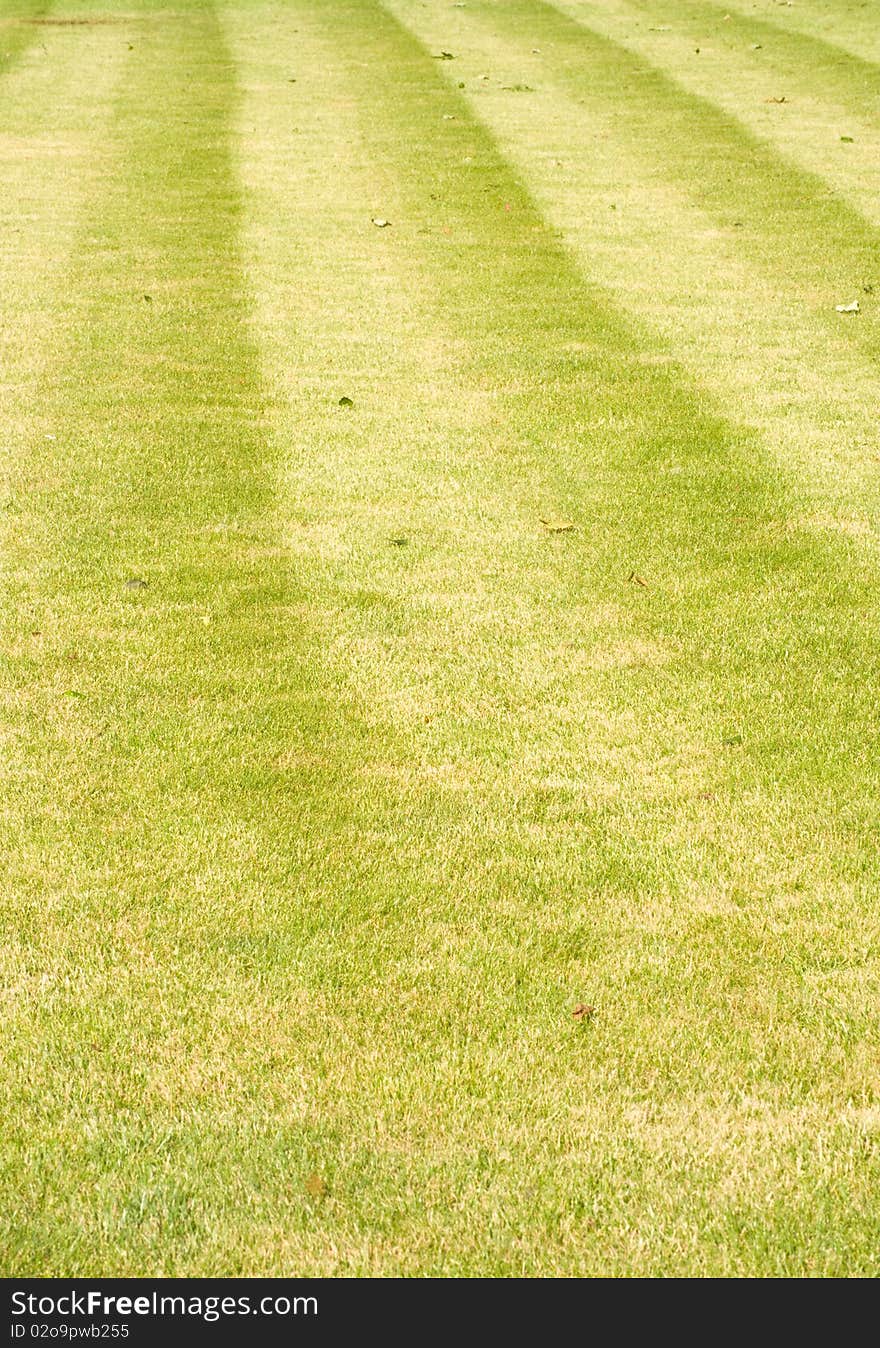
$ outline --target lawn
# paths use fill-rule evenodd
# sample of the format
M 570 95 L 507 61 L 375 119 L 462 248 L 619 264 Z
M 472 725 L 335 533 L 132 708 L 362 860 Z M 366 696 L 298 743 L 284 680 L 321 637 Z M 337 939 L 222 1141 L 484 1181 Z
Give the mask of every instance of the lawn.
M 880 715 L 880 435 L 877 422 L 880 323 L 880 25 L 857 0 L 465 0 L 61 0 L 0 3 L 0 678 L 3 1069 L 0 1093 L 0 1271 L 8 1275 L 872 1276 L 880 1249 Z

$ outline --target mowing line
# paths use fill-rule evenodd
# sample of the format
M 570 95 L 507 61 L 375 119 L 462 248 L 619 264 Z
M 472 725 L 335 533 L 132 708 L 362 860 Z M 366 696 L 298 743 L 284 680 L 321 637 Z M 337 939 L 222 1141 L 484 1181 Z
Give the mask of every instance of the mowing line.
M 813 35 L 791 29 L 780 16 L 781 6 L 776 6 L 776 22 L 759 19 L 753 11 L 745 15 L 707 0 L 662 0 L 658 5 L 646 0 L 562 0 L 561 8 L 609 32 L 634 50 L 644 50 L 660 64 L 673 68 L 677 79 L 713 100 L 721 101 L 743 120 L 755 122 L 759 133 L 776 135 L 781 126 L 779 113 L 767 112 L 758 120 L 768 83 L 775 89 L 781 79 L 793 109 L 791 135 L 811 122 L 811 109 L 825 105 L 829 114 L 862 118 L 876 133 L 880 87 L 880 63 Z M 719 67 L 735 73 L 736 102 L 731 101 L 731 88 L 712 80 Z M 805 137 L 805 153 L 817 151 Z
M 792 5 L 780 5 L 778 0 L 737 0 L 725 9 L 735 14 L 747 6 L 750 19 L 758 16 L 776 31 L 780 31 L 788 35 L 795 34 L 827 43 L 834 50 L 841 50 L 859 60 L 868 60 L 873 64 L 880 62 L 880 38 L 873 6 L 862 0 L 851 0 L 847 3 L 836 0 L 829 4 L 827 0 L 802 0 Z
M 543 0 L 513 0 L 502 5 L 475 2 L 468 10 L 490 22 L 494 30 L 518 37 L 527 23 L 532 39 L 546 50 L 545 74 L 558 86 L 588 100 L 600 97 L 614 101 L 620 131 L 643 150 L 646 175 L 657 174 L 676 186 L 725 229 L 737 228 L 740 252 L 763 270 L 773 288 L 798 296 L 801 304 L 831 325 L 839 321 L 833 309 L 843 295 L 860 294 L 864 300 L 861 322 L 845 329 L 850 341 L 875 359 L 877 346 L 877 312 L 861 287 L 874 284 L 880 236 L 872 223 L 833 193 L 821 179 L 781 157 L 722 109 L 687 91 L 664 72 L 609 37 Z
M 0 168 L 4 187 L 0 212 L 0 311 L 4 317 L 0 331 L 4 431 L 3 480 L 17 473 L 27 445 L 38 433 L 52 430 L 44 421 L 38 381 L 53 356 L 54 335 L 62 325 L 56 321 L 64 274 L 81 225 L 83 205 L 101 169 L 106 148 L 107 120 L 124 48 L 104 32 L 89 34 L 88 55 L 96 70 L 87 88 L 81 78 L 82 42 L 75 48 L 56 32 L 46 34 L 45 54 L 8 72 L 0 88 Z
M 733 413 L 761 430 L 787 470 L 797 474 L 818 497 L 812 510 L 817 528 L 858 531 L 868 544 L 875 533 L 880 477 L 876 465 L 876 367 L 851 345 L 846 318 L 809 311 L 797 286 L 772 284 L 740 249 L 741 229 L 724 227 L 645 157 L 639 128 L 623 128 L 613 88 L 584 87 L 582 97 L 547 80 L 548 47 L 532 51 L 529 25 L 501 38 L 490 23 L 473 19 L 471 10 L 430 12 L 405 0 L 395 7 L 433 47 L 453 46 L 458 54 L 451 78 L 464 77 L 469 103 L 489 125 L 527 180 L 549 222 L 559 228 L 587 275 L 606 286 L 615 303 L 638 324 L 650 323 L 670 357 L 680 360 Z M 535 90 L 527 96 L 504 88 L 513 80 L 525 81 Z
M 860 63 L 810 45 L 793 53 L 785 46 L 785 35 L 759 43 L 730 16 L 685 5 L 673 8 L 631 4 L 626 0 L 607 0 L 601 5 L 564 2 L 557 7 L 670 75 L 681 89 L 716 106 L 755 137 L 801 169 L 818 176 L 876 226 L 880 221 L 880 198 L 873 169 L 880 154 L 880 126 L 876 93 L 880 70 L 868 62 Z
M 839 104 L 876 125 L 880 92 L 880 54 L 873 59 L 849 50 L 824 37 L 791 28 L 782 10 L 789 7 L 776 4 L 771 18 L 762 18 L 755 14 L 753 4 L 748 14 L 738 13 L 733 6 L 719 4 L 712 0 L 680 0 L 658 5 L 652 0 L 626 0 L 625 12 L 640 14 L 655 26 L 669 24 L 680 34 L 683 24 L 687 25 L 691 49 L 694 41 L 710 34 L 742 62 L 747 52 L 754 52 L 754 63 L 793 81 L 798 90 Z

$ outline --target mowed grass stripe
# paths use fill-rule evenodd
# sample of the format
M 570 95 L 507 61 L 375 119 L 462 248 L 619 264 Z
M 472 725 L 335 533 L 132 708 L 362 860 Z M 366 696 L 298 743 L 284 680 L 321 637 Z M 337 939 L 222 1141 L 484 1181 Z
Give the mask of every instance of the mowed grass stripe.
M 757 43 L 737 28 L 731 15 L 694 6 L 650 8 L 623 0 L 605 0 L 598 6 L 576 1 L 558 6 L 670 75 L 691 95 L 708 100 L 797 167 L 818 177 L 876 226 L 880 220 L 880 196 L 872 169 L 880 153 L 880 126 L 871 85 L 876 83 L 878 70 L 870 65 L 844 70 L 838 79 L 828 78 L 831 70 L 848 64 L 846 52 L 836 64 L 834 54 L 810 49 L 786 60 L 779 57 L 785 41 Z
M 586 99 L 602 94 L 617 107 L 620 129 L 643 147 L 646 168 L 678 186 L 724 228 L 738 228 L 742 254 L 761 266 L 772 286 L 800 296 L 804 305 L 838 323 L 834 304 L 858 294 L 864 301 L 860 322 L 847 329 L 853 342 L 875 357 L 877 345 L 877 312 L 862 289 L 876 281 L 878 230 L 818 178 L 782 158 L 735 119 L 706 100 L 687 92 L 666 73 L 580 20 L 540 0 L 513 0 L 505 5 L 474 4 L 473 10 L 500 32 L 517 36 L 526 22 L 535 43 L 546 50 L 546 77 Z
M 47 33 L 41 60 L 21 64 L 0 83 L 0 114 L 4 129 L 0 144 L 4 190 L 0 216 L 0 304 L 4 317 L 0 340 L 2 375 L 2 426 L 0 558 L 5 584 L 22 563 L 16 545 L 27 500 L 37 481 L 41 490 L 46 486 L 35 464 L 58 434 L 58 410 L 46 396 L 46 383 L 55 362 L 64 358 L 71 254 L 90 222 L 83 219 L 95 183 L 106 166 L 108 122 L 111 116 L 114 89 L 122 66 L 122 47 L 102 31 L 89 33 L 87 41 L 73 45 L 55 33 Z M 27 733 L 18 716 L 18 681 L 12 670 L 23 650 L 8 625 L 2 675 L 4 750 L 0 767 L 3 782 L 4 820 L 8 799 L 6 788 L 20 766 L 20 750 Z M 87 85 L 82 80 L 84 49 L 95 70 Z M 14 627 L 29 623 L 27 611 L 13 615 Z
M 766 273 L 740 249 L 741 229 L 723 226 L 676 180 L 670 180 L 645 154 L 639 129 L 630 130 L 608 89 L 562 87 L 546 78 L 547 47 L 533 48 L 528 24 L 506 33 L 468 9 L 429 11 L 412 0 L 397 0 L 395 10 L 432 49 L 453 48 L 456 62 L 443 68 L 453 83 L 463 82 L 469 103 L 492 130 L 503 152 L 525 177 L 549 224 L 558 230 L 583 270 L 633 322 L 656 333 L 668 357 L 677 361 L 734 416 L 761 430 L 768 448 L 816 499 L 808 513 L 816 530 L 858 533 L 867 544 L 876 534 L 880 479 L 876 461 L 876 366 L 870 354 L 852 346 L 848 317 L 806 307 L 801 291 L 778 284 L 769 291 Z M 517 93 L 514 82 L 530 86 Z
M 52 355 L 53 335 L 64 327 L 59 321 L 60 283 L 81 226 L 81 210 L 102 164 L 106 146 L 106 123 L 125 47 L 104 30 L 90 31 L 87 41 L 73 44 L 56 30 L 47 34 L 39 58 L 21 63 L 0 82 L 0 173 L 4 185 L 0 210 L 0 302 L 3 318 L 0 334 L 3 428 L 3 473 L 16 472 L 22 459 L 21 448 L 35 437 L 42 409 L 36 380 Z M 84 44 L 95 73 L 87 88 L 82 85 L 81 72 Z
M 846 49 L 828 38 L 792 29 L 780 12 L 782 7 L 775 5 L 775 21 L 756 16 L 754 9 L 748 14 L 738 14 L 734 8 L 699 0 L 688 0 L 677 7 L 677 19 L 684 18 L 690 24 L 726 25 L 719 32 L 732 44 L 742 41 L 766 51 L 775 68 L 791 76 L 799 85 L 806 80 L 817 80 L 820 91 L 872 120 L 877 120 L 880 92 L 880 56 L 866 56 Z M 645 14 L 648 8 L 645 0 L 634 0 L 635 6 Z
M 820 98 L 876 125 L 878 118 L 878 97 L 880 93 L 880 63 L 819 37 L 792 29 L 780 12 L 785 6 L 775 6 L 775 21 L 758 18 L 753 9 L 745 15 L 707 0 L 667 0 L 657 5 L 644 0 L 629 0 L 600 7 L 577 0 L 571 5 L 571 12 L 583 11 L 585 15 L 616 16 L 623 22 L 627 16 L 638 41 L 650 41 L 645 32 L 657 34 L 653 42 L 674 44 L 682 59 L 686 42 L 688 56 L 708 55 L 706 40 L 724 50 L 726 60 L 762 71 L 766 85 L 775 89 L 782 80 L 797 121 L 803 118 L 801 98 Z M 689 61 L 688 66 L 695 69 L 704 63 Z
M 833 0 L 833 4 L 820 0 L 802 0 L 798 5 L 779 5 L 777 0 L 737 0 L 729 9 L 733 14 L 748 9 L 748 17 L 755 17 L 788 34 L 799 34 L 825 42 L 834 49 L 840 49 L 860 60 L 868 60 L 875 64 L 880 58 L 880 39 L 873 7 L 864 0 Z
M 275 468 L 237 248 L 240 202 L 228 147 L 236 81 L 211 5 L 194 5 L 146 33 L 132 54 L 110 135 L 114 156 L 93 199 L 66 296 L 69 348 L 41 392 L 58 440 L 36 440 L 15 502 L 5 591 L 7 730 L 12 776 L 4 801 L 7 1058 L 4 1109 L 4 1268 L 18 1273 L 244 1271 L 259 1243 L 260 1173 L 274 1193 L 273 1215 L 306 1199 L 277 1189 L 278 1165 L 301 1170 L 308 1158 L 295 1157 L 300 1088 L 295 1063 L 262 1087 L 266 1065 L 299 1030 L 287 996 L 268 1005 L 246 943 L 273 942 L 272 906 L 296 907 L 295 867 L 315 865 L 330 841 L 327 827 L 310 837 L 307 790 L 277 789 L 275 754 L 290 744 L 297 623 L 270 520 Z M 307 674 L 297 685 L 303 721 L 315 700 Z M 293 814 L 303 826 L 298 852 L 283 825 Z M 277 1252 L 256 1265 L 280 1268 Z
M 579 507 L 588 540 L 576 555 L 578 577 L 570 581 L 564 553 L 560 553 L 560 572 L 570 586 L 566 603 L 573 629 L 572 644 L 576 649 L 582 636 L 575 596 L 582 597 L 592 585 L 590 596 L 593 601 L 606 596 L 596 575 L 607 565 L 609 573 L 614 570 L 614 543 L 624 536 L 631 547 L 628 529 L 638 533 L 643 548 L 649 527 L 651 454 L 662 452 L 657 441 L 670 426 L 681 423 L 681 407 L 689 407 L 683 417 L 688 427 L 684 439 L 690 444 L 700 433 L 693 430 L 693 405 L 677 400 L 686 397 L 667 376 L 629 370 L 638 363 L 632 350 L 632 335 L 621 336 L 615 320 L 600 310 L 598 313 L 584 296 L 580 278 L 573 273 L 564 256 L 545 236 L 534 236 L 541 224 L 520 186 L 505 167 L 491 143 L 468 119 L 467 110 L 454 91 L 439 82 L 435 66 L 428 64 L 428 54 L 369 6 L 351 6 L 313 15 L 324 31 L 322 92 L 328 97 L 329 72 L 335 61 L 341 61 L 350 84 L 350 104 L 365 108 L 360 126 L 366 161 L 379 161 L 384 175 L 400 165 L 395 212 L 399 201 L 402 213 L 394 216 L 399 244 L 409 254 L 417 247 L 430 266 L 438 309 L 452 328 L 467 332 L 472 343 L 468 356 L 456 368 L 456 384 L 467 377 L 482 380 L 491 388 L 494 377 L 497 387 L 503 393 L 505 428 L 509 440 L 516 435 L 517 453 L 511 458 L 511 472 L 529 471 L 528 448 L 551 466 L 560 481 L 568 477 L 570 495 L 564 504 Z M 531 871 L 539 864 L 542 883 L 530 884 L 525 873 L 515 869 L 516 855 L 508 842 L 502 843 L 497 832 L 491 832 L 496 847 L 504 855 L 506 872 L 500 894 L 491 901 L 484 887 L 467 883 L 467 870 L 457 882 L 453 873 L 447 881 L 450 897 L 454 899 L 463 934 L 474 941 L 481 922 L 468 899 L 497 915 L 501 901 L 508 921 L 513 924 L 522 921 L 515 908 L 518 898 L 529 894 L 530 920 L 533 929 L 542 910 L 549 921 L 564 925 L 572 894 L 589 894 L 588 908 L 583 912 L 587 930 L 602 932 L 598 938 L 606 949 L 628 953 L 623 957 L 628 973 L 630 990 L 640 980 L 634 965 L 644 974 L 648 956 L 645 945 L 644 896 L 651 894 L 648 948 L 656 952 L 658 924 L 667 939 L 680 922 L 687 929 L 687 949 L 693 952 L 695 940 L 707 941 L 707 929 L 716 935 L 722 944 L 730 937 L 729 927 L 723 938 L 711 917 L 706 918 L 703 910 L 697 918 L 681 891 L 676 889 L 677 904 L 657 900 L 665 885 L 676 886 L 675 876 L 681 877 L 682 852 L 666 834 L 658 852 L 656 834 L 652 845 L 651 804 L 635 786 L 639 806 L 633 807 L 633 801 L 620 802 L 621 808 L 606 808 L 595 815 L 578 802 L 574 806 L 566 799 L 558 777 L 555 782 L 542 779 L 543 792 L 553 792 L 542 811 L 540 834 L 534 839 L 540 850 L 532 854 Z M 806 600 L 801 588 L 808 575 L 824 589 L 829 556 L 839 557 L 837 551 L 814 550 L 800 540 L 792 552 L 786 544 L 782 547 L 782 571 L 789 570 L 791 589 L 785 598 L 786 586 L 779 568 L 780 553 L 768 568 L 767 538 L 758 541 L 742 536 L 739 557 L 752 585 L 756 575 L 764 576 L 767 588 L 762 590 L 761 603 L 770 600 L 774 617 L 768 623 L 766 646 L 752 652 L 762 670 L 762 686 L 776 689 L 776 695 L 787 696 L 783 689 L 789 658 L 782 654 L 793 630 L 798 629 L 799 654 L 792 657 L 795 668 L 805 655 L 806 626 L 811 611 L 824 629 L 830 595 L 827 592 Z M 699 515 L 699 541 L 693 536 L 697 527 L 693 501 L 688 509 L 676 507 L 675 483 L 668 495 L 664 486 L 662 509 L 658 509 L 652 525 L 668 530 L 667 543 L 677 527 L 683 571 L 676 578 L 688 586 L 689 568 L 705 564 L 701 583 L 706 605 L 695 622 L 711 648 L 720 635 L 723 638 L 724 623 L 717 608 L 712 619 L 709 609 L 719 599 L 719 585 L 730 578 L 737 565 L 726 551 L 730 537 L 715 515 Z M 538 726 L 537 718 L 542 712 L 552 723 L 553 747 L 562 762 L 568 749 L 570 757 L 566 766 L 589 761 L 591 770 L 596 758 L 589 755 L 588 741 L 603 734 L 595 720 L 590 719 L 589 707 L 580 706 L 584 724 L 572 729 L 574 718 L 564 708 L 577 707 L 579 698 L 589 697 L 584 678 L 553 689 L 554 701 L 550 704 L 545 683 L 537 692 L 532 705 L 520 703 L 519 711 L 528 724 L 534 742 L 548 735 L 547 720 Z M 755 929 L 751 933 L 758 945 L 744 958 L 742 947 L 735 958 L 722 956 L 723 968 L 739 978 L 745 966 L 762 969 L 762 975 L 767 976 L 766 921 L 772 909 L 775 930 L 788 959 L 794 934 L 784 918 L 785 937 L 778 926 L 779 914 L 769 894 L 798 893 L 800 881 L 766 869 L 769 853 L 749 851 L 749 863 L 762 871 L 766 887 L 761 887 L 765 902 L 769 902 L 771 910 L 763 909 L 760 920 L 761 938 Z M 400 630 L 400 639 L 395 647 L 393 629 L 384 615 L 375 639 L 376 656 L 386 677 L 405 678 L 407 658 L 415 665 L 424 638 L 424 617 L 417 623 L 398 609 L 392 619 Z M 725 856 L 725 866 L 737 863 L 737 848 L 748 850 L 748 829 L 768 827 L 768 807 L 779 824 L 780 818 L 791 822 L 790 810 L 800 811 L 795 798 L 804 789 L 804 773 L 793 779 L 791 794 L 778 794 L 780 784 L 777 781 L 779 762 L 765 780 L 761 807 L 753 794 L 747 809 L 748 824 Z M 529 1079 L 508 1087 L 507 1101 L 515 1094 L 519 1106 L 534 1100 L 538 1092 L 564 1092 L 562 1057 L 550 1037 L 540 1039 L 540 1048 L 530 1059 Z M 718 461 L 719 439 L 729 449 L 728 426 L 719 437 L 719 423 L 710 421 L 702 452 L 705 454 L 708 478 L 710 470 L 727 501 L 740 496 L 747 504 L 761 498 L 761 488 L 754 485 L 739 465 L 728 469 L 735 476 L 735 484 L 723 476 L 724 468 Z M 445 931 L 446 960 L 439 965 L 427 960 L 421 986 L 431 1005 L 447 1005 L 455 927 Z M 684 669 L 693 677 L 695 652 L 690 648 L 680 670 L 665 666 L 659 679 L 653 670 L 648 680 L 652 711 L 657 715 L 660 698 Z M 731 654 L 729 646 L 718 661 L 718 690 L 724 685 L 742 689 L 739 682 L 747 664 L 744 648 L 739 661 L 726 658 Z M 574 377 L 568 380 L 568 361 L 556 364 L 553 353 L 560 349 L 555 345 L 554 331 L 563 344 L 570 341 L 573 331 L 583 340 L 591 354 L 571 360 Z M 823 882 L 816 885 L 816 872 L 809 885 L 813 907 L 813 936 L 822 943 L 829 938 L 828 911 L 818 898 Z M 534 796 L 526 790 L 527 776 L 519 782 L 517 814 L 511 832 L 522 847 L 525 824 L 537 822 L 528 810 Z M 554 961 L 540 958 L 540 947 L 533 931 L 530 968 L 550 980 Z M 570 452 L 562 465 L 562 444 L 570 444 L 576 435 L 588 472 L 573 467 Z M 835 846 L 832 868 L 848 864 L 842 860 L 850 846 L 841 837 L 838 815 L 834 821 Z M 829 716 L 836 722 L 835 736 L 844 728 L 842 722 L 837 722 L 833 695 L 824 700 L 818 719 L 830 730 Z M 383 93 L 365 72 L 384 68 L 394 71 L 393 85 Z M 610 543 L 608 521 L 590 509 L 598 497 L 607 511 L 613 501 L 614 518 L 609 527 L 621 529 L 616 539 Z M 615 694 L 623 704 L 628 696 L 612 677 L 601 689 L 607 695 L 604 705 L 613 709 Z M 524 750 L 531 747 L 526 739 L 518 761 L 508 750 L 501 761 L 508 761 L 511 781 L 515 783 L 523 767 Z M 522 992 L 526 1016 L 541 1000 L 540 989 L 525 981 Z M 861 591 L 862 567 L 857 555 L 853 559 L 852 590 L 844 601 L 848 606 Z M 645 866 L 640 872 L 609 864 L 615 857 L 638 855 Z M 602 455 L 617 455 L 619 466 L 631 448 L 633 460 L 613 478 Z M 609 955 L 601 976 L 613 980 L 621 972 L 620 956 Z M 633 407 L 646 409 L 636 428 L 626 416 L 607 415 L 612 410 L 619 414 L 624 401 L 629 412 Z M 845 1170 L 856 1155 L 841 1135 L 838 1159 Z M 589 402 L 602 425 L 591 430 L 584 425 L 583 402 Z M 777 836 L 769 851 L 791 858 L 791 837 L 785 843 Z M 606 1119 L 620 1107 L 622 1097 L 613 1094 L 612 1104 L 604 1096 L 602 1106 Z M 697 968 L 718 967 L 703 948 L 694 957 Z M 590 1092 L 603 1091 L 597 1056 L 591 1060 L 597 1072 L 590 1079 Z M 746 691 L 743 706 L 750 706 L 752 713 L 761 705 L 754 687 Z M 598 1124 L 605 1148 L 614 1150 L 614 1130 Z M 780 503 L 780 482 L 769 475 L 764 487 Z M 298 51 L 302 50 L 300 35 L 309 11 L 303 10 L 296 15 Z M 479 299 L 470 291 L 464 279 L 476 273 L 480 279 Z M 852 621 L 852 656 L 859 662 L 857 623 Z M 484 751 L 487 757 L 498 730 L 490 722 Z M 472 1101 L 465 1101 L 464 1115 L 476 1133 Z M 665 857 L 662 874 L 645 864 L 653 858 Z M 479 265 L 486 249 L 492 245 L 492 269 Z M 857 877 L 862 862 L 851 852 L 854 870 L 849 872 L 858 889 Z M 856 890 L 851 890 L 848 901 L 854 905 L 849 912 L 862 911 Z M 763 620 L 754 612 L 745 621 L 758 631 Z M 686 480 L 693 486 L 694 462 L 689 459 L 685 468 Z M 437 685 L 450 666 L 442 664 L 442 651 L 438 658 Z M 670 815 L 661 808 L 652 816 L 656 824 L 661 816 L 669 829 Z M 570 1142 L 578 1156 L 583 1156 L 583 1137 Z M 715 1123 L 720 1118 L 703 1099 L 701 1106 Z M 541 370 L 540 378 L 526 383 L 526 370 Z M 797 621 L 790 605 L 793 593 L 799 593 Z M 479 1016 L 469 1024 L 472 1037 L 478 1039 Z M 815 810 L 807 806 L 803 818 L 815 825 Z M 601 352 L 599 341 L 584 341 L 584 328 L 594 337 L 601 333 Z M 754 887 L 755 871 L 743 885 L 743 893 Z M 461 753 L 461 740 L 457 734 L 451 740 L 451 747 Z M 634 836 L 631 818 L 636 814 L 640 822 L 640 831 Z M 866 701 L 857 715 L 871 717 L 870 707 Z M 808 660 L 811 678 L 817 673 L 815 657 Z M 444 723 L 431 730 L 432 739 L 443 734 Z M 619 344 L 627 346 L 627 357 L 618 361 Z M 546 607 L 554 598 L 552 590 L 541 597 Z M 562 607 L 552 615 L 557 623 L 564 622 Z M 569 792 L 578 780 L 574 773 L 567 778 Z M 680 635 L 671 621 L 665 635 Z M 425 705 L 430 705 L 436 689 L 430 686 Z M 424 671 L 418 667 L 414 681 L 418 687 Z M 430 590 L 431 571 L 421 572 Z M 783 1125 L 775 1114 L 775 1124 L 788 1129 L 792 1116 Z M 705 875 L 704 899 L 712 891 Z M 799 899 L 795 899 L 800 921 L 804 913 Z M 743 451 L 747 460 L 756 448 L 752 445 Z M 709 557 L 704 554 L 717 545 L 720 552 Z M 491 824 L 483 824 L 483 835 L 490 836 Z M 471 979 L 475 976 L 476 964 L 468 964 Z M 701 982 L 697 998 L 705 997 L 705 987 Z M 616 1043 L 616 1061 L 620 1061 L 621 1043 Z M 467 1185 L 467 1171 L 460 1173 L 460 1182 Z M 540 1019 L 536 1017 L 534 1035 L 540 1032 Z M 615 839 L 627 840 L 621 852 Z M 608 445 L 610 425 L 613 435 L 613 448 Z M 646 1007 L 639 1008 L 644 1028 Z M 656 637 L 658 627 L 647 628 L 650 635 Z M 663 398 L 674 400 L 674 413 Z M 605 1070 L 610 1065 L 610 1056 L 602 1059 Z M 786 624 L 784 637 L 776 619 Z M 690 864 L 695 862 L 693 845 L 690 847 Z M 631 906 L 624 906 L 628 886 Z M 614 401 L 614 389 L 619 390 L 620 403 Z M 531 1158 L 531 1169 L 536 1172 L 535 1156 Z M 363 662 L 369 676 L 371 661 Z M 828 798 L 823 795 L 823 810 L 827 809 Z M 774 675 L 769 668 L 779 659 Z M 447 1117 L 447 1140 L 452 1126 Z M 806 1221 L 806 1206 L 801 1208 L 801 1216 Z M 774 1073 L 773 1090 L 780 1085 Z M 446 718 L 454 709 L 446 704 Z M 713 654 L 720 655 L 720 646 L 714 646 Z M 470 592 L 462 590 L 463 604 Z M 596 1122 L 590 1113 L 590 1131 Z M 432 1100 L 432 1115 L 439 1101 Z M 365 688 L 372 692 L 373 685 L 367 681 Z M 569 1259 L 580 1257 L 568 1250 Z M 867 1022 L 863 1022 L 863 1030 L 870 1033 Z M 612 391 L 601 380 L 604 374 Z M 592 394 L 592 400 L 585 396 L 585 388 Z M 820 637 L 820 645 L 826 641 L 825 633 Z M 274 18 L 278 11 L 265 11 Z M 635 849 L 629 839 L 638 839 Z M 590 868 L 599 862 L 599 872 Z M 855 1217 L 857 1227 L 864 1217 Z M 709 1016 L 704 1000 L 702 1011 Z M 367 100 L 367 83 L 372 91 Z M 735 906 L 724 913 L 733 915 Z M 430 957 L 430 945 L 423 952 Z M 663 551 L 659 541 L 656 554 Z M 474 1051 L 479 1052 L 479 1043 L 474 1044 Z M 494 1102 L 498 1110 L 505 1104 Z M 766 706 L 756 713 L 763 716 Z M 393 1112 L 388 1121 L 394 1126 Z M 588 498 L 592 486 L 595 496 Z M 547 1063 L 546 1074 L 540 1064 Z

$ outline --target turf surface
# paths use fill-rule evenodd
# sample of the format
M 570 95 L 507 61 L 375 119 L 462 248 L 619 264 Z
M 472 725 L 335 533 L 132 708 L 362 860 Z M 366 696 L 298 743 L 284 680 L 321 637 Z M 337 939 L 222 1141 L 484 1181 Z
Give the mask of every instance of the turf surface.
M 5 4 L 0 15 L 2 565 L 3 1271 L 9 1274 L 870 1275 L 876 1270 L 880 1111 L 877 639 L 880 448 L 877 432 L 880 39 L 859 4 L 496 0 L 270 0 Z

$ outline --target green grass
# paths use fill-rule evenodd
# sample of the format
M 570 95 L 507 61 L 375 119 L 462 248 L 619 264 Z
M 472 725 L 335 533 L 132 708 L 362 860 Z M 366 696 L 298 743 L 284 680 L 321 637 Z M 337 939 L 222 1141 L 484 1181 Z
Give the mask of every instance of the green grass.
M 3 1272 L 19 1275 L 872 1275 L 877 1264 L 880 1149 L 878 847 L 876 301 L 871 286 L 880 218 L 825 158 L 845 86 L 815 5 L 779 41 L 787 74 L 829 113 L 786 139 L 752 99 L 756 62 L 788 10 L 734 8 L 718 100 L 691 85 L 680 42 L 645 36 L 647 5 L 620 3 L 194 0 L 172 7 L 65 0 L 50 9 L 7 2 L 0 23 L 1 160 L 3 703 Z M 878 131 L 858 12 L 838 0 L 840 51 L 865 78 L 851 112 Z M 722 24 L 709 4 L 667 2 L 661 25 Z M 864 312 L 851 319 L 833 307 L 858 292 Z

